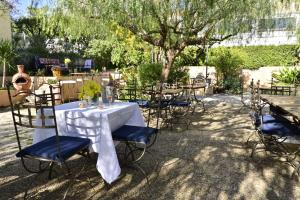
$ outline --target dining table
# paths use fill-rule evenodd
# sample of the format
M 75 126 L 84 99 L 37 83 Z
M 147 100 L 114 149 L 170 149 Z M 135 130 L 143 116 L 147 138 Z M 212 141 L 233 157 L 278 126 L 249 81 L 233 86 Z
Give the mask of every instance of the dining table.
M 104 104 L 103 106 L 88 106 L 84 108 L 80 108 L 78 101 L 63 104 L 55 106 L 55 111 L 58 131 L 59 135 L 72 136 L 77 137 L 88 138 L 91 140 L 90 151 L 95 152 L 98 154 L 96 167 L 104 180 L 109 184 L 116 180 L 120 176 L 121 171 L 115 147 L 116 143 L 113 141 L 112 132 L 124 125 L 128 125 L 141 126 L 145 127 L 145 123 L 143 117 L 137 104 L 128 102 L 116 102 L 108 104 Z M 55 133 L 54 129 L 35 129 L 33 136 L 33 143 L 39 142 L 56 134 Z M 53 120 L 47 119 L 45 123 L 54 123 Z M 52 112 L 50 109 L 45 112 Z
M 298 119 L 299 122 L 300 118 L 300 100 L 299 96 L 287 96 L 269 95 L 261 95 L 260 97 L 262 101 L 263 101 L 271 105 L 280 107 L 281 108 L 287 112 L 293 117 Z

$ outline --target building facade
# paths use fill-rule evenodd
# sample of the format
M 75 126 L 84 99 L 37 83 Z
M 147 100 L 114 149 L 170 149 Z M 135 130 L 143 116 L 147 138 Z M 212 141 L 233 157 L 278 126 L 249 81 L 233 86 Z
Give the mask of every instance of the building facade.
M 300 18 L 299 3 L 291 3 L 288 7 L 280 6 L 279 7 L 272 17 L 263 18 L 252 21 L 247 26 L 246 30 L 231 38 L 216 45 L 217 46 L 247 46 L 270 45 L 294 45 L 298 43 L 298 39 L 297 30 L 300 24 Z
M 4 1 L 0 1 L 0 39 L 8 40 L 11 41 L 12 39 L 11 21 L 10 12 L 11 6 L 9 4 Z

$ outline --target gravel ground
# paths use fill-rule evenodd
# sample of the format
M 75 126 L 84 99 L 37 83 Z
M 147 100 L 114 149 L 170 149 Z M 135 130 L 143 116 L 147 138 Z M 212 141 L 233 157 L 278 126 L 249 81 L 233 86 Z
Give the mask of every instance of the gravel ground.
M 78 156 L 69 161 L 73 174 L 78 176 L 76 180 L 63 176 L 63 170 L 58 167 L 52 180 L 47 181 L 47 173 L 37 176 L 27 173 L 22 167 L 20 160 L 15 157 L 17 146 L 10 113 L 7 109 L 0 110 L 0 199 L 18 199 L 23 197 L 24 191 L 28 191 L 29 199 L 62 199 L 68 187 L 69 189 L 67 199 L 176 199 L 225 199 L 300 199 L 300 186 L 299 181 L 291 178 L 292 168 L 273 159 L 263 152 L 258 154 L 255 160 L 250 158 L 250 149 L 245 145 L 245 141 L 253 132 L 253 128 L 250 122 L 247 109 L 240 109 L 241 105 L 238 97 L 226 95 L 206 98 L 206 112 L 198 112 L 193 116 L 191 125 L 189 130 L 183 130 L 179 127 L 172 130 L 165 128 L 159 132 L 159 136 L 155 144 L 151 149 L 152 155 L 146 155 L 141 163 L 149 177 L 149 185 L 142 174 L 134 169 L 122 166 L 122 177 L 109 188 L 105 185 L 95 167 L 96 161 L 96 155 L 92 155 L 92 159 L 88 161 L 82 173 L 78 173 L 86 159 Z M 23 131 L 26 139 L 30 142 L 30 132 Z M 154 158 L 157 162 L 153 162 Z

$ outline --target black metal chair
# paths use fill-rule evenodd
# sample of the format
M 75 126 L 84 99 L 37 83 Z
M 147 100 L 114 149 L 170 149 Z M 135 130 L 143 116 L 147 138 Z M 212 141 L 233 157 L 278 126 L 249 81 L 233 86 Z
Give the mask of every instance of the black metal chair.
M 161 110 L 160 101 L 150 102 L 149 101 L 149 105 L 147 121 L 147 126 L 145 127 L 128 125 L 124 125 L 118 129 L 113 132 L 112 133 L 113 140 L 118 141 L 125 144 L 124 158 L 125 162 L 131 166 L 138 168 L 143 174 L 149 183 L 148 177 L 144 169 L 140 166 L 139 161 L 144 157 L 145 153 L 151 154 L 149 149 L 155 142 L 157 138 L 159 122 L 160 112 Z M 155 124 L 151 126 L 150 122 L 152 118 L 151 117 L 154 113 L 156 116 Z M 153 109 L 158 109 L 156 110 L 153 113 Z M 153 156 L 150 157 L 154 158 Z
M 191 96 L 189 94 L 185 94 L 183 90 L 181 93 L 181 94 L 173 96 L 169 103 L 170 116 L 167 120 L 167 124 L 171 126 L 171 130 L 173 129 L 174 125 L 180 124 L 184 124 L 186 127 L 186 129 L 188 129 L 191 122 L 190 116 L 194 113 L 195 109 L 194 105 L 193 105 Z
M 49 85 L 50 94 L 35 94 L 30 91 L 19 91 L 14 95 L 10 89 L 10 83 L 7 83 L 7 88 L 11 109 L 12 116 L 19 150 L 19 152 L 15 155 L 20 158 L 23 166 L 25 170 L 31 173 L 40 173 L 49 170 L 48 178 L 51 179 L 52 171 L 55 164 L 66 168 L 68 174 L 71 172 L 66 162 L 69 158 L 78 153 L 81 153 L 88 156 L 90 140 L 85 138 L 72 137 L 68 136 L 60 136 L 58 133 L 55 111 L 55 100 L 53 92 L 53 87 Z M 46 139 L 33 144 L 28 145 L 28 142 L 23 135 L 22 137 L 23 131 L 19 131 L 21 127 L 39 130 L 36 134 L 43 134 L 41 129 L 52 129 L 55 135 Z M 35 102 L 27 102 L 26 97 L 30 95 L 34 96 Z M 38 161 L 37 167 L 32 165 L 32 164 L 34 160 Z
M 254 157 L 255 153 L 258 150 L 257 145 L 262 144 L 263 149 L 271 153 L 271 155 L 281 158 L 280 161 L 284 157 L 284 162 L 294 167 L 293 175 L 300 173 L 300 163 L 296 160 L 300 153 L 300 125 L 292 122 L 282 115 L 275 112 L 267 113 L 263 113 L 262 111 L 266 103 L 262 102 L 259 97 L 260 93 L 258 92 L 258 100 L 252 101 L 252 118 L 255 129 L 258 136 L 259 140 L 255 142 L 252 147 L 251 157 Z M 259 81 L 257 87 L 257 91 L 261 91 L 259 89 Z
M 116 99 L 123 101 L 127 101 L 136 100 L 137 98 L 137 81 L 135 80 L 131 81 L 133 82 L 129 82 L 124 85 L 118 85 L 116 95 Z

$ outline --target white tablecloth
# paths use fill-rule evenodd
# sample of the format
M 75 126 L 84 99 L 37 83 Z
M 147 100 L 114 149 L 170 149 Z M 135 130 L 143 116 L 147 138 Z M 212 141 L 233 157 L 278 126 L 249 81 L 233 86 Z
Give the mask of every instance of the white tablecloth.
M 56 116 L 59 135 L 64 135 L 89 138 L 92 142 L 91 146 L 91 150 L 98 153 L 97 168 L 105 182 L 111 183 L 118 178 L 121 170 L 118 161 L 114 144 L 111 133 L 113 131 L 125 124 L 130 125 L 145 126 L 144 120 L 137 104 L 135 103 L 113 103 L 111 106 L 101 109 L 94 107 L 80 109 L 77 102 L 73 102 L 56 106 Z M 33 138 L 33 144 L 54 135 L 55 133 L 53 129 L 36 129 Z

